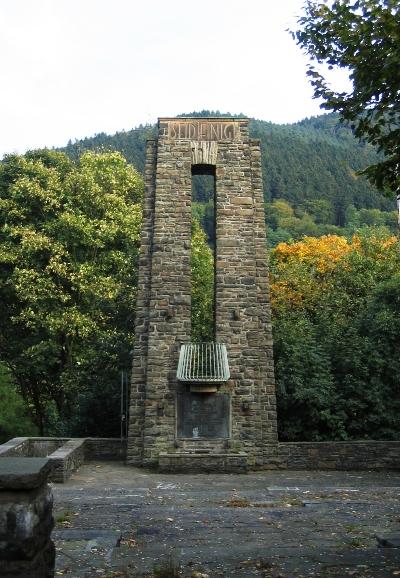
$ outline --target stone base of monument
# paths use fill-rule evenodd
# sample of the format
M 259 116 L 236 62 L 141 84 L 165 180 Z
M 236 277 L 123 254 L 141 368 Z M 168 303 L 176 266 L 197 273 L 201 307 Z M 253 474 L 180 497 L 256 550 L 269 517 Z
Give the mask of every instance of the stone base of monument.
M 244 473 L 248 471 L 248 459 L 246 453 L 209 453 L 203 450 L 196 452 L 188 452 L 160 453 L 159 458 L 158 467 L 160 472 L 167 473 L 177 473 L 181 472 L 192 473 Z

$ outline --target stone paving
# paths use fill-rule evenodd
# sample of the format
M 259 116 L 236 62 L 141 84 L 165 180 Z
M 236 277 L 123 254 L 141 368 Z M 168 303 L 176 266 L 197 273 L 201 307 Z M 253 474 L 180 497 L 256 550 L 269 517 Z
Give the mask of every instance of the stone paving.
M 335 577 L 384 578 L 400 576 L 400 492 L 400 472 L 258 472 L 247 474 L 160 474 L 115 463 L 87 463 L 64 484 L 54 486 L 56 527 L 52 535 L 57 545 L 56 575 L 74 577 L 149 577 L 166 578 L 187 577 L 298 578 L 302 577 L 327 578 Z

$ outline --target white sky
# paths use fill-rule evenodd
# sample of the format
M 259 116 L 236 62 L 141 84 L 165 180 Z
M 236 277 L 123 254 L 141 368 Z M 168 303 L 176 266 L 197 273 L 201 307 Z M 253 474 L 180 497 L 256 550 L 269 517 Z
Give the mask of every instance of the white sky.
M 128 130 L 140 124 L 153 123 L 159 117 L 205 109 L 244 114 L 264 120 L 287 124 L 321 112 L 306 78 L 306 59 L 285 29 L 295 26 L 296 18 L 302 11 L 303 0 L 89 0 L 0 0 L 0 75 L 0 156 L 8 152 L 23 152 L 29 148 L 63 146 L 69 141 L 103 132 L 111 134 L 119 130 Z

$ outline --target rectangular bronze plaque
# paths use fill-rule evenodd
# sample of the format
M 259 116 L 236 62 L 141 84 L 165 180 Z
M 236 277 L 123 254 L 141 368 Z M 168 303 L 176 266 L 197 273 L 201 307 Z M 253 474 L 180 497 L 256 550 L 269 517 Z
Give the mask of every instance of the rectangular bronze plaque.
M 230 401 L 230 396 L 227 394 L 201 394 L 186 392 L 177 395 L 177 429 L 178 437 L 185 438 L 229 438 Z

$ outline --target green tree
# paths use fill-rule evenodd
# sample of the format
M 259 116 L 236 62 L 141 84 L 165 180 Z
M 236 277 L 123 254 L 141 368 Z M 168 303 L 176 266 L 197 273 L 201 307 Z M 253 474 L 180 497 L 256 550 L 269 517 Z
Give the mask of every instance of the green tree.
M 365 228 L 350 241 L 343 237 L 329 236 L 318 239 L 310 238 L 291 244 L 281 244 L 271 252 L 271 292 L 273 308 L 274 342 L 277 381 L 278 413 L 281 439 L 399 439 L 400 428 L 398 400 L 400 377 L 397 360 L 400 354 L 399 299 L 399 280 L 400 256 L 398 239 L 383 229 Z
M 310 214 L 315 220 L 316 224 L 329 224 L 333 223 L 333 207 L 331 202 L 325 199 L 314 199 L 305 201 L 304 206 L 306 212 Z
M 305 5 L 305 13 L 298 21 L 299 29 L 292 33 L 297 42 L 312 59 L 307 73 L 314 89 L 314 96 L 324 98 L 323 107 L 340 113 L 342 119 L 350 123 L 357 137 L 365 139 L 385 155 L 385 159 L 367 168 L 364 172 L 378 188 L 393 192 L 399 188 L 400 145 L 400 10 L 398 0 L 336 0 L 329 4 L 316 1 L 308 0 Z M 349 92 L 338 92 L 331 88 L 318 67 L 321 64 L 328 64 L 329 68 L 339 67 L 347 69 L 353 86 Z
M 192 326 L 191 339 L 194 342 L 208 342 L 214 340 L 213 330 L 214 326 L 214 257 L 211 248 L 208 246 L 205 233 L 202 229 L 198 221 L 194 218 L 192 222 L 191 253 L 191 277 L 192 281 L 191 304 L 191 328 Z
M 291 239 L 298 239 L 304 236 L 317 236 L 323 234 L 322 230 L 314 221 L 312 217 L 307 212 L 300 208 L 295 211 L 287 201 L 280 199 L 276 199 L 270 203 L 266 203 L 265 209 L 266 217 L 266 222 L 269 227 L 268 232 L 268 242 L 271 247 L 275 246 L 277 243 Z
M 336 394 L 329 355 L 319 334 L 319 327 L 310 320 L 304 311 L 292 313 L 288 310 L 280 309 L 274 312 L 274 347 L 278 405 L 278 423 L 279 439 L 289 441 L 295 440 L 314 441 L 339 438 L 343 437 L 343 416 L 335 410 Z
M 29 413 L 29 408 L 17 390 L 12 380 L 11 374 L 4 365 L 0 363 L 0 443 L 4 443 L 10 438 L 18 436 L 33 436 L 38 434 L 37 429 L 33 423 Z
M 86 152 L 76 164 L 63 153 L 45 150 L 6 157 L 0 167 L 0 296 L 3 304 L 0 315 L 0 354 L 24 398 L 33 405 L 36 421 L 42 434 L 49 422 L 50 408 L 58 428 L 66 428 L 76 405 L 77 395 L 97 382 L 97 390 L 115 380 L 117 384 L 119 367 L 128 367 L 133 328 L 138 246 L 141 221 L 142 179 L 119 153 L 98 154 Z
M 360 316 L 359 324 L 360 332 L 366 339 L 370 346 L 367 353 L 368 357 L 369 380 L 374 389 L 379 389 L 381 399 L 390 399 L 391 411 L 387 412 L 385 407 L 375 403 L 374 417 L 382 413 L 381 435 L 394 437 L 392 433 L 400 430 L 400 369 L 398 361 L 400 353 L 400 276 L 397 272 L 393 277 L 378 284 L 374 290 L 368 306 Z

